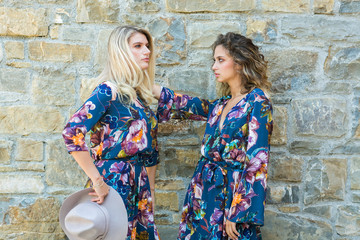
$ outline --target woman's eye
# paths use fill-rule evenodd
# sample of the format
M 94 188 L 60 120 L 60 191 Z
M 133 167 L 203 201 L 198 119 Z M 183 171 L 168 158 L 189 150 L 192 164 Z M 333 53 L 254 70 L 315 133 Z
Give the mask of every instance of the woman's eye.
M 224 60 L 223 59 L 219 59 L 219 62 L 223 62 Z
M 138 48 L 142 47 L 140 46 L 142 45 L 136 45 L 133 47 Z

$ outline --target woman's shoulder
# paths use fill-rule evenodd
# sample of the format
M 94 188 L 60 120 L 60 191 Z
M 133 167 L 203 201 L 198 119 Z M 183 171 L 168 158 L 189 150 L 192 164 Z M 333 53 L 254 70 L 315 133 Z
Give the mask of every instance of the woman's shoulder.
M 254 88 L 250 93 L 249 91 L 248 98 L 247 96 L 248 101 L 252 101 L 256 102 L 263 101 L 269 101 L 270 103 L 270 98 L 269 98 L 267 93 L 265 93 L 262 89 L 258 88 Z
M 104 81 L 97 85 L 97 88 L 96 86 L 95 91 L 99 93 L 99 94 L 103 94 L 109 97 L 111 96 L 111 100 L 115 100 L 117 96 L 117 88 L 115 84 L 109 81 Z

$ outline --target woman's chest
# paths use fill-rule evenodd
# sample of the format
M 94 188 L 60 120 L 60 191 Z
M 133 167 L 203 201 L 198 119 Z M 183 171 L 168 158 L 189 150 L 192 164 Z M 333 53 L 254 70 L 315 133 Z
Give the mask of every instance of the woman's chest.
M 240 133 L 246 133 L 248 128 L 248 123 L 250 118 L 251 110 L 251 105 L 245 102 L 245 103 L 237 105 L 227 106 L 221 105 L 215 106 L 214 111 L 210 116 L 207 122 L 205 133 L 214 136 L 218 137 L 227 138 L 231 137 Z

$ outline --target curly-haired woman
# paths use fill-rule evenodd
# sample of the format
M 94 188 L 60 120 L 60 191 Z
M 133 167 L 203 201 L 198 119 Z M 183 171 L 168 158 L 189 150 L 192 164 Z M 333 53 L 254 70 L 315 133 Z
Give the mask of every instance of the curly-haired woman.
M 203 120 L 207 121 L 206 128 L 201 149 L 201 157 L 197 165 L 185 198 L 179 232 L 178 239 L 194 240 L 207 239 L 237 239 L 246 240 L 261 239 L 260 227 L 264 221 L 264 210 L 266 187 L 267 170 L 270 148 L 269 144 L 272 131 L 272 106 L 267 94 L 271 85 L 267 78 L 267 63 L 255 44 L 249 39 L 239 34 L 230 32 L 225 35 L 219 35 L 213 46 L 214 62 L 212 68 L 220 85 L 220 92 L 221 98 L 211 101 L 175 93 L 169 89 L 154 85 L 153 90 L 155 97 L 159 99 L 158 113 L 160 123 L 173 118 L 184 119 Z

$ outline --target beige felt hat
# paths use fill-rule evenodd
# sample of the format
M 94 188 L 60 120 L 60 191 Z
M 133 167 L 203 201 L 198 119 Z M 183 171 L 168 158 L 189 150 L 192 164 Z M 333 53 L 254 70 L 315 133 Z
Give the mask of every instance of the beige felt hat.
M 101 205 L 91 201 L 92 196 L 87 195 L 92 189 L 90 188 L 84 189 L 69 196 L 63 203 L 60 209 L 59 218 L 61 226 L 67 236 L 71 240 L 123 240 L 126 238 L 128 230 L 128 218 L 126 208 L 120 195 L 111 186 L 109 193 Z

